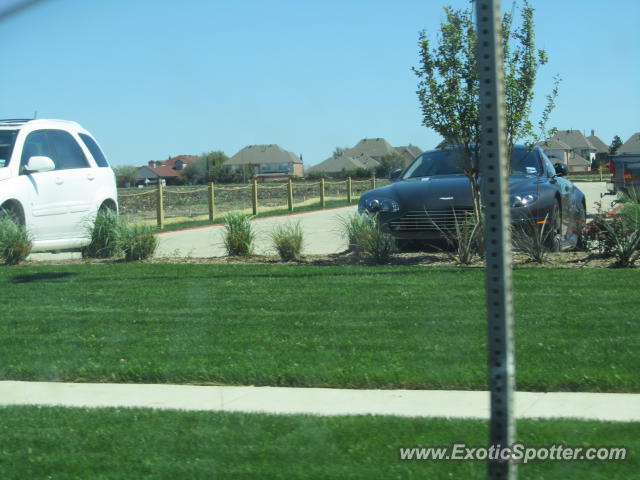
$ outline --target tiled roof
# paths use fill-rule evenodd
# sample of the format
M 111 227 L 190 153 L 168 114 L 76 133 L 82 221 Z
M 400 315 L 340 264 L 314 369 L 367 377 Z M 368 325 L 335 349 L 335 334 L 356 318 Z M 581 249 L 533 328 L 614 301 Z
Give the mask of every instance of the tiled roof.
M 596 149 L 598 154 L 599 153 L 608 153 L 609 149 L 609 148 L 600 138 L 595 135 L 592 135 L 586 138 Z
M 245 147 L 238 152 L 229 159 L 225 164 L 232 165 L 254 165 L 265 164 L 288 163 L 302 163 L 302 160 L 295 154 L 285 150 L 279 146 L 274 144 L 268 145 L 253 145 Z
M 566 144 L 573 149 L 591 149 L 597 152 L 597 150 L 581 132 L 577 130 L 560 130 L 551 138 L 561 141 Z
M 564 150 L 568 151 L 571 150 L 571 147 L 565 143 L 555 138 L 551 138 L 551 139 L 543 141 L 538 143 L 538 145 L 545 150 Z
M 374 167 L 380 164 L 374 159 L 365 155 L 361 155 L 354 157 L 347 155 L 343 155 L 339 157 L 332 157 L 306 170 L 310 172 L 314 171 L 332 173 L 340 172 L 344 169 L 367 168 L 376 168 Z
M 617 154 L 628 153 L 640 153 L 640 132 L 634 134 L 617 150 Z

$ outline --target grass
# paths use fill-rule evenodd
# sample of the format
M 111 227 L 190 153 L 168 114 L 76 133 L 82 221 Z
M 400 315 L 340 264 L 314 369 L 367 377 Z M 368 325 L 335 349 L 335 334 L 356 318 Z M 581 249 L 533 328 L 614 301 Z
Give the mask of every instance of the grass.
M 486 389 L 486 335 L 484 305 L 484 277 L 482 269 L 350 266 L 133 264 L 0 267 L 0 287 L 3 293 L 3 313 L 0 319 L 0 379 L 302 386 L 362 388 Z M 640 392 L 640 321 L 636 304 L 640 270 L 599 269 L 587 270 L 525 268 L 514 271 L 518 390 Z
M 399 460 L 399 447 L 421 446 L 441 446 L 462 442 L 474 447 L 486 445 L 487 423 L 479 420 L 419 419 L 368 416 L 348 417 L 275 416 L 254 414 L 159 411 L 140 409 L 77 409 L 22 407 L 0 407 L 0 476 L 3 480 L 51 478 L 78 479 L 155 479 L 202 478 L 319 479 L 463 478 L 467 479 L 486 478 L 486 463 L 477 461 L 437 462 L 418 461 L 404 462 Z M 637 478 L 639 470 L 640 424 L 584 422 L 565 420 L 520 420 L 518 424 L 518 440 L 531 447 L 558 444 L 569 446 L 626 446 L 630 451 L 626 460 L 609 462 L 533 462 L 517 467 L 520 479 L 573 478 L 590 479 L 613 478 Z
M 0 257 L 5 265 L 16 265 L 24 261 L 30 253 L 32 248 L 32 243 L 29 233 L 26 228 L 11 216 L 0 217 Z

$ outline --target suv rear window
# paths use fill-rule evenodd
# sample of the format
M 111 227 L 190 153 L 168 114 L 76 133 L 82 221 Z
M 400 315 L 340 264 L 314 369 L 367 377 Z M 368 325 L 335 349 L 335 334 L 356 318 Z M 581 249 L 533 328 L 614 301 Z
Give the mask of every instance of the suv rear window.
M 17 130 L 4 130 L 0 132 L 0 169 L 8 166 L 13 151 L 16 135 L 17 137 Z
M 79 135 L 81 139 L 90 152 L 94 159 L 96 163 L 99 167 L 109 167 L 108 162 L 101 150 L 93 138 L 88 135 L 80 133 Z

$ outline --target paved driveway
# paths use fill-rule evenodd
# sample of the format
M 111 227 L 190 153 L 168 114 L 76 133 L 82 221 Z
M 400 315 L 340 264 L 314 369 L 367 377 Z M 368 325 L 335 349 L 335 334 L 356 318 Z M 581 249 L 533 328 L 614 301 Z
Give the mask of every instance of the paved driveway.
M 257 236 L 255 247 L 255 253 L 262 254 L 275 254 L 271 247 L 270 234 L 275 226 L 290 222 L 299 221 L 303 231 L 305 240 L 304 252 L 308 254 L 324 254 L 337 253 L 343 251 L 347 248 L 347 241 L 340 236 L 340 219 L 352 215 L 356 210 L 355 206 L 335 209 L 276 217 L 257 219 L 252 222 Z M 222 256 L 226 255 L 223 242 L 224 226 L 214 226 L 159 234 L 159 246 L 155 257 L 201 257 Z

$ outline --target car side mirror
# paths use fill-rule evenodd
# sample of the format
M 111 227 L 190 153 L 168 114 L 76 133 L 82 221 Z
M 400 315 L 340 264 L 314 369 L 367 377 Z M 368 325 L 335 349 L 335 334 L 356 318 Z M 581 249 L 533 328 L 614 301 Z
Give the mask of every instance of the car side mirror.
M 46 156 L 31 156 L 24 168 L 25 172 L 28 173 L 45 172 L 55 170 L 55 164 L 52 159 Z
M 389 180 L 394 181 L 395 181 L 399 178 L 402 171 L 402 169 L 397 168 L 392 170 L 391 170 L 389 174 Z
M 554 167 L 556 175 L 561 177 L 564 176 L 568 175 L 569 171 L 569 168 L 567 164 L 557 162 L 559 163 L 554 163 Z

